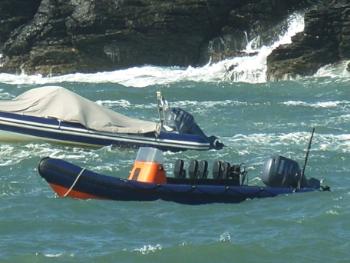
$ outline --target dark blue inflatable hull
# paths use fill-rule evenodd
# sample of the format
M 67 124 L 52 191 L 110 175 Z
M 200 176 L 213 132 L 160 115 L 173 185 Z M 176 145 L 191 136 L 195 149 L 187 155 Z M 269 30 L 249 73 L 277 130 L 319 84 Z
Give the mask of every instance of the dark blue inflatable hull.
M 163 150 L 175 151 L 192 150 L 208 150 L 213 148 L 220 149 L 220 147 L 214 147 L 206 136 L 190 134 L 181 134 L 174 132 L 166 132 L 162 131 L 158 134 L 153 133 L 143 134 L 125 134 L 102 132 L 90 130 L 80 124 L 70 122 L 60 121 L 56 119 L 30 116 L 6 112 L 0 112 L 0 141 L 31 141 L 38 140 L 68 144 L 95 147 L 109 146 L 111 145 L 119 147 L 154 147 Z
M 160 185 L 134 181 L 103 175 L 87 170 L 82 171 L 82 168 L 60 159 L 45 158 L 40 161 L 38 168 L 39 173 L 61 197 L 68 192 L 67 196 L 78 198 L 95 198 L 126 201 L 151 201 L 160 199 L 163 200 L 186 204 L 226 203 L 236 203 L 241 202 L 247 199 L 271 197 L 283 194 L 297 193 L 315 191 L 320 189 L 306 188 L 299 189 L 285 188 L 279 188 L 252 186 L 241 186 L 223 185 L 179 184 L 171 183 Z M 55 190 L 60 189 L 60 192 Z

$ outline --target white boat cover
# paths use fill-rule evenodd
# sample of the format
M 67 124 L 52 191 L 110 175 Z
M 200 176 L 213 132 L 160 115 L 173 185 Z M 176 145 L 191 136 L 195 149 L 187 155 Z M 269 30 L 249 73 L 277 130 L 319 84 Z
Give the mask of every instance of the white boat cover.
M 20 95 L 12 100 L 0 101 L 0 111 L 47 118 L 55 118 L 64 121 L 79 123 L 90 129 L 107 132 L 120 133 L 145 133 L 157 131 L 158 123 L 130 118 L 99 105 L 62 87 L 56 86 L 46 86 L 32 89 Z

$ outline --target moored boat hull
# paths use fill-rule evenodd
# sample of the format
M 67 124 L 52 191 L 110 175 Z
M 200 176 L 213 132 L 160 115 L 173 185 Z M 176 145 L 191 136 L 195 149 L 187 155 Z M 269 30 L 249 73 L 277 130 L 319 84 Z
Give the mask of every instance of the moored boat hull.
M 66 144 L 71 144 L 80 146 L 99 147 L 105 146 L 132 147 L 150 146 L 165 150 L 177 151 L 184 150 L 207 150 L 213 147 L 206 139 L 196 135 L 169 133 L 165 132 L 135 135 L 136 134 L 120 134 L 96 131 L 87 129 L 83 126 L 75 123 L 64 122 L 54 119 L 29 116 L 11 113 L 0 112 L 0 141 L 6 142 L 41 141 Z
M 104 146 L 131 147 L 137 147 L 148 146 L 171 151 L 221 149 L 224 145 L 214 136 L 207 136 L 196 123 L 193 116 L 181 108 L 169 108 L 161 93 L 157 94 L 159 121 L 148 121 L 129 117 L 102 106 L 62 87 L 54 86 L 49 86 L 31 89 L 11 100 L 0 100 L 0 141 L 44 141 L 98 147 Z

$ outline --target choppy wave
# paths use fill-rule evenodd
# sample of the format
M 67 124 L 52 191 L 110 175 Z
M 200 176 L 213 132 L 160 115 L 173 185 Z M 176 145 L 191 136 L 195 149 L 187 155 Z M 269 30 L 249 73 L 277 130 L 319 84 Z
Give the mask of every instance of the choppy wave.
M 153 253 L 162 249 L 162 246 L 159 244 L 155 244 L 157 245 L 144 245 L 143 247 L 134 249 L 133 251 L 135 251 L 141 253 L 142 255 L 146 255 L 150 253 Z
M 310 103 L 303 101 L 287 101 L 280 103 L 287 106 L 299 106 L 315 108 L 335 108 L 341 106 L 349 106 L 350 104 L 350 102 L 348 101 L 326 101 L 322 102 Z
M 225 232 L 221 234 L 219 238 L 219 241 L 222 242 L 231 242 L 231 236 L 229 232 Z
M 243 148 L 249 152 L 249 149 L 258 149 L 257 146 L 263 150 L 265 150 L 267 146 L 272 149 L 275 148 L 281 148 L 293 145 L 299 146 L 302 145 L 307 145 L 308 139 L 309 141 L 310 134 L 305 132 L 294 132 L 290 133 L 268 134 L 266 133 L 245 135 L 241 134 L 236 135 L 230 138 L 225 138 L 230 144 L 231 147 L 238 149 Z M 318 134 L 314 137 L 313 144 L 313 149 L 317 151 L 328 151 L 348 153 L 350 152 L 350 133 L 348 134 L 340 134 L 336 135 L 332 134 Z
M 111 107 L 115 106 L 125 108 L 127 108 L 131 106 L 131 103 L 129 101 L 122 99 L 124 100 L 97 100 L 96 103 L 103 106 Z
M 99 172 L 119 173 L 121 170 L 130 168 L 135 154 L 133 150 L 117 151 L 110 147 L 105 147 L 97 150 L 75 147 L 57 145 L 53 147 L 46 143 L 31 143 L 27 144 L 0 144 L 0 166 L 5 167 L 10 167 L 27 160 L 36 160 L 48 156 L 68 160 Z M 228 137 L 222 137 L 222 139 L 227 146 L 225 150 L 211 153 L 211 159 L 219 158 L 223 159 L 228 158 L 233 154 L 237 154 L 244 157 L 254 153 L 261 158 L 265 158 L 267 153 L 272 150 L 279 149 L 285 149 L 291 152 L 289 154 L 293 155 L 293 149 L 299 149 L 302 153 L 310 137 L 310 133 L 306 132 L 293 132 L 289 133 L 264 133 L 238 134 Z M 313 150 L 324 152 L 350 153 L 350 134 L 321 134 L 317 133 L 314 138 Z M 196 158 L 196 153 L 182 153 L 182 158 Z M 166 159 L 172 160 L 177 154 L 166 152 L 165 155 Z M 118 165 L 116 165 L 116 157 L 118 160 Z M 95 163 L 91 167 L 90 163 Z
M 191 100 L 185 100 L 181 101 L 175 101 L 169 103 L 171 107 L 184 107 L 182 108 L 191 107 L 195 107 L 201 110 L 206 110 L 212 108 L 232 106 L 251 106 L 270 105 L 270 102 L 252 102 L 236 100 L 221 100 L 213 101 L 207 100 L 203 101 Z M 157 103 L 139 104 L 132 104 L 127 100 L 97 100 L 96 103 L 103 106 L 112 108 L 113 107 L 127 108 L 146 109 L 157 109 Z M 191 113 L 196 112 L 192 110 Z
M 345 60 L 334 64 L 330 64 L 320 68 L 315 74 L 314 77 L 328 77 L 332 78 L 343 77 L 348 78 L 350 77 L 350 73 L 347 69 L 349 63 L 350 62 Z
M 46 253 L 42 255 L 46 256 L 44 257 L 51 258 L 57 258 L 63 256 L 63 253 Z M 36 253 L 37 257 L 39 254 L 40 253 Z
M 247 45 L 245 51 L 250 55 L 223 60 L 217 63 L 209 63 L 202 67 L 189 67 L 185 68 L 175 67 L 162 67 L 150 66 L 134 67 L 122 70 L 118 70 L 110 72 L 102 72 L 91 74 L 84 74 L 80 73 L 49 77 L 44 77 L 41 75 L 27 75 L 23 73 L 19 75 L 5 74 L 0 74 L 0 82 L 16 85 L 27 84 L 34 84 L 38 85 L 67 82 L 109 83 L 117 83 L 125 86 L 136 87 L 144 87 L 152 85 L 162 85 L 182 81 L 210 82 L 227 81 L 257 83 L 266 81 L 266 58 L 278 45 L 291 43 L 291 37 L 304 29 L 304 24 L 303 15 L 299 14 L 295 14 L 288 18 L 288 22 L 289 26 L 287 31 L 281 35 L 279 39 L 271 46 L 264 46 L 257 49 L 252 49 L 252 44 L 256 39 L 251 40 Z M 227 70 L 234 67 L 232 71 Z
M 53 147 L 48 143 L 41 143 L 34 143 L 22 144 L 18 143 L 12 144 L 0 144 L 0 166 L 12 166 L 24 161 L 32 159 L 36 159 L 39 160 L 40 158 L 47 157 L 63 159 L 70 160 L 74 162 L 79 162 L 83 164 L 88 164 L 90 160 L 97 162 L 103 162 L 103 157 L 111 152 L 111 147 L 105 147 L 98 150 L 93 150 L 86 148 L 75 147 L 59 145 L 54 145 L 57 147 Z M 96 168 L 95 166 L 92 168 Z
M 257 41 L 254 39 L 247 44 L 246 51 L 249 53 L 257 53 L 256 55 L 244 57 L 239 57 L 231 59 L 225 61 L 225 68 L 232 66 L 234 66 L 233 72 L 228 72 L 228 75 L 225 76 L 234 81 L 254 83 L 259 83 L 266 82 L 266 72 L 267 68 L 266 61 L 268 56 L 274 49 L 283 44 L 287 44 L 291 43 L 291 39 L 295 34 L 304 30 L 304 20 L 303 15 L 299 14 L 294 14 L 288 18 L 288 30 L 281 35 L 277 41 L 270 46 L 264 46 L 260 48 L 256 49 L 251 48 L 251 43 Z
M 0 98 L 3 99 L 12 99 L 14 96 L 8 92 L 6 92 L 2 89 L 0 89 Z

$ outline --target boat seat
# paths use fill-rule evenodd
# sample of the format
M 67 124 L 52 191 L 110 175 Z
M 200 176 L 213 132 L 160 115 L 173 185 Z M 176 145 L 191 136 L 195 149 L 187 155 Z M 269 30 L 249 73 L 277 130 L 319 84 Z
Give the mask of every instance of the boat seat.
M 229 179 L 230 175 L 231 166 L 229 162 L 226 162 L 218 160 L 213 163 L 213 167 L 212 172 L 213 179 L 221 180 L 225 180 Z
M 222 162 L 218 160 L 216 161 L 214 161 L 212 169 L 212 173 L 213 179 L 221 179 L 222 177 L 222 170 L 221 165 L 222 167 Z
M 196 159 L 192 160 L 191 159 L 188 169 L 189 178 L 192 179 L 197 179 L 198 177 L 198 160 L 194 160 Z
M 230 169 L 229 177 L 233 180 L 235 185 L 241 185 L 241 166 L 239 165 L 232 165 Z M 242 181 L 244 180 L 243 178 Z
M 222 179 L 226 180 L 229 179 L 230 175 L 231 166 L 229 162 L 224 162 L 223 160 L 222 164 L 221 169 L 222 167 Z
M 205 160 L 201 160 L 198 165 L 198 178 L 201 179 L 206 179 L 208 174 L 208 162 Z
M 177 159 L 179 160 L 176 160 L 174 167 L 174 171 L 173 171 L 175 179 L 176 178 L 186 178 L 186 170 L 184 168 L 184 161 L 181 159 Z

